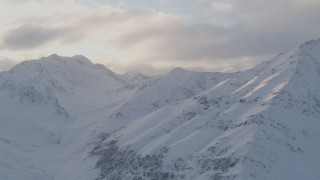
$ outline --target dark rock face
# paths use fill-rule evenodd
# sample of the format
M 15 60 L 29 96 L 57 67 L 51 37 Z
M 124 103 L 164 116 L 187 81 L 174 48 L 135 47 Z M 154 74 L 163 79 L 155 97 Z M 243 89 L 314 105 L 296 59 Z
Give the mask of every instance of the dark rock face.
M 157 154 L 151 154 L 143 156 L 132 150 L 129 146 L 125 148 L 120 148 L 118 144 L 118 140 L 113 138 L 112 134 L 102 134 L 98 137 L 99 139 L 90 153 L 90 156 L 94 156 L 98 158 L 95 168 L 100 169 L 100 175 L 97 179 L 101 180 L 106 179 L 118 180 L 123 179 L 133 179 L 137 180 L 150 179 L 156 180 L 160 179 L 164 180 L 175 179 L 180 179 L 191 178 L 186 175 L 191 173 L 192 171 L 193 176 L 204 175 L 206 178 L 220 180 L 227 180 L 235 179 L 236 175 L 227 175 L 222 174 L 228 172 L 231 168 L 235 167 L 240 160 L 232 156 L 223 156 L 224 152 L 215 152 L 214 147 L 208 148 L 207 152 L 213 154 L 211 157 L 203 156 L 194 156 L 187 159 L 178 158 L 168 163 L 164 163 L 164 159 L 169 149 L 166 147 L 161 148 Z M 189 166 L 191 162 L 195 166 L 193 167 Z M 196 174 L 193 174 L 197 170 Z
M 101 170 L 99 179 L 162 179 L 176 179 L 177 176 L 172 172 L 164 170 L 162 160 L 165 155 L 167 148 L 162 148 L 159 154 L 148 155 L 143 157 L 132 150 L 128 147 L 124 149 L 119 148 L 117 144 L 118 140 L 108 140 L 109 133 L 105 135 L 101 135 L 100 138 L 102 138 L 100 142 L 98 142 L 94 148 L 90 153 L 93 156 L 98 156 L 99 158 L 96 164 L 96 168 Z

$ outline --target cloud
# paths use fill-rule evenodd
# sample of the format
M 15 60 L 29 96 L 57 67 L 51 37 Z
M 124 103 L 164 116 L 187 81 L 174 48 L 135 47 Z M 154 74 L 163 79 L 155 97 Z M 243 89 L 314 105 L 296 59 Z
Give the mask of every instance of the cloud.
M 213 2 L 210 4 L 212 9 L 218 11 L 228 11 L 232 10 L 232 3 L 220 2 Z
M 184 6 L 182 0 L 169 1 L 161 8 L 168 7 L 165 12 L 152 7 L 137 8 L 127 1 L 126 8 L 105 4 L 101 1 L 74 0 L 62 1 L 46 0 L 29 2 L 18 6 L 10 5 L 10 11 L 3 8 L 5 16 L 0 17 L 0 35 L 2 43 L 2 53 L 29 54 L 41 54 L 48 55 L 54 53 L 63 55 L 84 54 L 96 62 L 107 64 L 111 64 L 114 69 L 145 69 L 140 67 L 165 69 L 175 66 L 185 67 L 193 69 L 202 69 L 224 71 L 242 70 L 260 62 L 280 52 L 310 39 L 318 39 L 320 35 L 320 25 L 315 17 L 320 17 L 320 1 L 314 0 L 239 0 L 213 1 L 209 0 L 193 1 L 188 1 L 188 5 Z M 18 14 L 23 10 L 27 12 L 22 15 Z M 138 4 L 145 2 L 140 0 Z
M 268 0 L 270 1 L 263 0 L 259 1 L 249 0 L 236 0 L 234 6 L 236 15 L 243 16 L 247 16 L 247 20 L 243 22 L 244 31 L 247 35 L 248 39 L 243 39 L 253 43 L 253 51 L 260 53 L 265 52 L 270 53 L 285 49 L 299 44 L 311 39 L 318 39 L 320 36 L 320 25 L 314 17 L 319 17 L 320 13 L 319 9 L 320 5 L 320 1 L 314 0 Z M 249 10 L 248 7 L 252 7 Z
M 15 65 L 16 64 L 18 63 L 13 60 L 9 59 L 5 57 L 0 57 L 0 72 L 9 70 L 9 69 Z
M 27 0 L 2 0 L 0 3 L 1 3 L 5 4 L 3 3 L 10 4 L 17 4 L 26 3 L 29 1 Z
M 125 10 L 104 5 L 99 7 L 89 7 L 77 5 L 72 10 L 71 6 L 68 10 L 59 9 L 59 11 L 48 12 L 40 15 L 31 14 L 21 17 L 14 18 L 10 23 L 12 25 L 11 29 L 7 29 L 5 33 L 2 36 L 2 49 L 18 50 L 31 49 L 48 46 L 54 47 L 57 45 L 67 45 L 70 43 L 77 43 L 80 41 L 87 40 L 88 45 L 92 45 L 89 41 L 95 41 L 95 43 L 101 43 L 114 34 L 136 28 L 145 24 L 150 26 L 164 20 L 164 21 L 174 19 L 173 17 L 164 13 L 159 13 L 149 9 L 133 9 Z M 57 6 L 60 8 L 62 4 L 53 3 L 52 7 Z M 30 5 L 39 5 L 38 3 Z
M 186 23 L 182 21 L 176 21 L 173 23 L 160 23 L 151 26 L 147 24 L 135 30 L 124 32 L 108 42 L 107 46 L 111 46 L 123 51 L 133 51 L 140 56 L 136 58 L 157 66 L 173 66 L 194 67 L 198 64 L 218 70 L 235 70 L 254 65 L 280 52 L 295 46 L 307 40 L 320 37 L 320 25 L 315 17 L 320 17 L 320 2 L 313 0 L 298 1 L 280 0 L 261 1 L 247 0 L 236 0 L 232 6 L 232 12 L 234 16 L 240 16 L 244 17 L 240 22 L 228 27 L 211 23 Z M 212 67 L 211 64 L 215 64 L 217 68 Z M 244 64 L 239 66 L 239 62 Z
M 241 32 L 236 32 L 238 28 L 226 28 L 210 24 L 199 24 L 187 25 L 183 23 L 171 24 L 154 26 L 144 29 L 140 29 L 122 34 L 108 42 L 108 46 L 113 46 L 123 51 L 129 50 L 141 55 L 136 58 L 141 62 L 146 62 L 156 67 L 160 67 L 164 69 L 170 67 L 178 66 L 193 69 L 224 71 L 232 71 L 243 70 L 262 60 L 268 53 L 254 48 L 255 44 L 258 40 L 246 41 L 242 40 L 246 35 Z
M 63 29 L 46 28 L 39 26 L 27 25 L 23 25 L 19 27 L 14 29 L 9 30 L 4 36 L 3 38 L 3 42 L 2 46 L 5 48 L 14 50 L 19 49 L 30 49 L 38 47 L 45 44 L 66 33 Z

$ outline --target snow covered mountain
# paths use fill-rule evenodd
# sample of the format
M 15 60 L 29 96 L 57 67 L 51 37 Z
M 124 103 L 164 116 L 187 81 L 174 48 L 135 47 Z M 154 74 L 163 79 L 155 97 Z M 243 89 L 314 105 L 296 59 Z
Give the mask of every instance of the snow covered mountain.
M 160 88 L 154 92 L 156 94 L 166 87 L 168 95 L 161 95 L 169 100 L 163 102 L 162 106 L 191 96 L 190 94 L 173 97 L 181 91 L 191 92 L 195 91 L 199 92 L 220 81 L 228 75 L 213 76 L 220 73 L 200 73 L 184 71 L 184 76 L 171 75 L 169 74 L 162 77 L 147 77 L 138 74 L 132 77 L 117 75 L 101 65 L 94 64 L 83 56 L 63 57 L 56 55 L 51 56 L 37 60 L 26 61 L 14 67 L 9 72 L 0 72 L 0 120 L 1 124 L 0 131 L 1 155 L 0 168 L 0 179 L 94 179 L 98 173 L 94 168 L 95 158 L 88 158 L 97 136 L 103 131 L 111 131 L 127 124 L 129 120 L 120 121 L 116 118 L 110 118 L 120 110 L 133 108 L 135 102 L 145 94 L 151 98 L 154 94 L 142 92 Z M 170 89 L 162 83 L 173 78 L 182 82 L 187 82 L 191 85 L 186 88 L 183 83 L 172 84 Z M 156 101 L 151 99 L 143 105 L 147 107 Z M 190 86 L 201 81 L 202 84 Z M 197 74 L 193 77 L 189 77 L 193 73 Z M 79 173 L 80 169 L 84 173 Z
M 64 57 L 54 55 L 38 60 L 27 61 L 17 65 L 9 71 L 0 73 L 0 179 L 179 179 L 214 179 L 218 180 L 283 179 L 305 179 L 309 180 L 320 179 L 320 133 L 318 129 L 320 125 L 320 40 L 313 40 L 293 49 L 280 54 L 272 59 L 243 72 L 237 73 L 214 73 L 194 72 L 177 68 L 162 76 L 154 77 L 118 75 L 101 65 L 94 64 L 84 56 Z

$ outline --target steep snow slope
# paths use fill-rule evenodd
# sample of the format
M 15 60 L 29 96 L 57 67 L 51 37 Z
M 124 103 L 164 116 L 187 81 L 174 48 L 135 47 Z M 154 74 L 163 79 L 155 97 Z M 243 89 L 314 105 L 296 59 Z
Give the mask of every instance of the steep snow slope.
M 188 98 L 192 97 L 201 92 L 206 90 L 224 80 L 236 74 L 220 73 L 198 72 L 187 71 L 181 68 L 175 68 L 164 76 L 159 78 L 156 82 L 144 90 L 140 92 L 132 98 L 126 103 L 121 106 L 111 118 L 114 117 L 121 120 L 128 120 L 130 121 L 154 111 L 160 108 Z
M 308 42 L 295 49 L 280 54 L 271 60 L 223 81 L 206 90 L 194 94 L 189 98 L 161 107 L 154 111 L 145 111 L 127 125 L 111 133 L 101 134 L 99 142 L 91 153 L 100 158 L 96 165 L 101 171 L 99 177 L 109 179 L 117 178 L 128 179 L 136 178 L 149 179 L 260 179 L 320 179 L 320 158 L 317 154 L 320 150 L 320 132 L 318 131 L 320 115 L 320 40 Z

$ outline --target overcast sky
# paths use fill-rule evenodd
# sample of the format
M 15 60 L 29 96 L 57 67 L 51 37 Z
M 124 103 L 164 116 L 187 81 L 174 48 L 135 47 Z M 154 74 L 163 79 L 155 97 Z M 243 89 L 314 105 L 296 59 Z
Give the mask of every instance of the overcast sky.
M 308 40 L 320 38 L 320 0 L 315 0 L 0 0 L 0 70 L 7 69 L 14 64 L 23 60 L 34 59 L 56 53 L 63 56 L 84 55 L 96 63 L 101 63 L 118 72 L 131 71 L 142 71 L 146 73 L 157 73 L 177 66 L 192 69 L 212 71 L 231 71 L 244 70 L 285 50 L 293 47 Z

